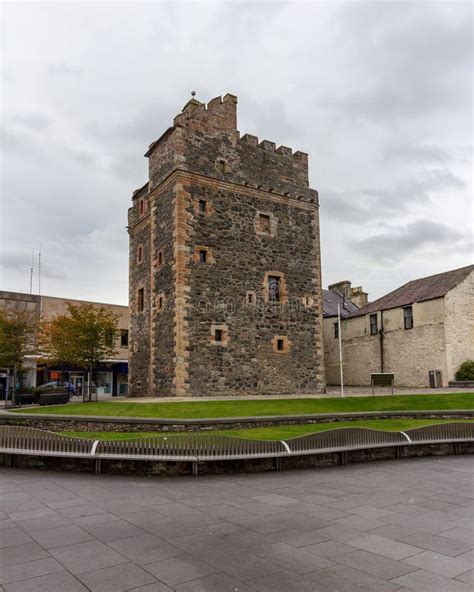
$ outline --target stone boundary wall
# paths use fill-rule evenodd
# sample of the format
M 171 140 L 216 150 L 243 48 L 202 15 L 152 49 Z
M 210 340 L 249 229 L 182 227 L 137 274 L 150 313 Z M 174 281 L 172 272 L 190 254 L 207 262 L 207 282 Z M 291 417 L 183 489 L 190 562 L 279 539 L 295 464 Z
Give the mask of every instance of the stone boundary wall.
M 85 416 L 33 415 L 29 415 L 9 412 L 0 414 L 0 425 L 15 425 L 59 432 L 65 431 L 86 432 L 102 431 L 107 432 L 187 432 L 253 428 L 292 425 L 312 424 L 369 419 L 474 419 L 474 410 L 433 410 L 414 412 L 370 412 L 327 414 L 319 414 L 292 416 L 274 416 L 201 419 L 159 419 Z
M 207 461 L 198 463 L 198 471 L 199 475 L 210 474 L 232 474 L 248 472 L 260 472 L 274 470 L 285 470 L 327 467 L 363 462 L 431 456 L 444 456 L 474 453 L 474 442 L 458 442 L 454 443 L 425 444 L 379 448 L 333 453 L 326 453 L 303 456 L 294 456 L 277 459 L 266 458 L 258 459 Z M 111 460 L 101 459 L 101 474 L 129 474 L 145 476 L 176 476 L 192 474 L 192 462 L 171 462 Z M 0 466 L 19 468 L 26 468 L 81 472 L 94 472 L 95 459 L 71 458 L 60 458 L 20 455 L 0 454 Z

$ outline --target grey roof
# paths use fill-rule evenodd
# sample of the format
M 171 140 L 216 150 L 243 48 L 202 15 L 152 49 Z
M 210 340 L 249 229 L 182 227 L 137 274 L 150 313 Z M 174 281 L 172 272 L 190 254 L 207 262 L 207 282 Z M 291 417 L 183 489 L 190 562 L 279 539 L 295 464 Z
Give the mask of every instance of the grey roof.
M 341 318 L 344 318 L 357 311 L 358 307 L 351 301 L 338 292 L 322 289 L 323 297 L 323 317 L 337 317 L 337 305 L 340 304 Z
M 355 312 L 351 314 L 352 317 L 359 316 L 375 312 L 409 305 L 418 302 L 444 297 L 446 293 L 455 287 L 465 279 L 468 275 L 474 271 L 474 265 L 470 265 L 462 268 L 411 281 L 390 293 L 359 309 Z

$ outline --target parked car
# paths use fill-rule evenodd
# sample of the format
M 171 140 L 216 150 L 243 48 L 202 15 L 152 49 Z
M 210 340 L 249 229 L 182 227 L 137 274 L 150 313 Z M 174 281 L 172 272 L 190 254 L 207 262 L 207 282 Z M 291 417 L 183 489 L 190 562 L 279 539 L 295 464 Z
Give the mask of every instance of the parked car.
M 63 386 L 67 391 L 70 395 L 75 396 L 76 394 L 76 388 L 73 384 L 69 382 L 64 381 L 66 382 L 61 383 L 61 381 L 53 381 L 51 382 L 45 383 L 37 386 L 39 387 L 36 388 L 47 389 L 51 389 Z

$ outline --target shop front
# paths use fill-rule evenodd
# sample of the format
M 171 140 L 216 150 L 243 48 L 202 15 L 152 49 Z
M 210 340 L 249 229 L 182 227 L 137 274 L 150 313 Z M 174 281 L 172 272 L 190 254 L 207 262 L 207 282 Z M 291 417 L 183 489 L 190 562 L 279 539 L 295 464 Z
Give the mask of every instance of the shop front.
M 99 363 L 92 374 L 92 392 L 100 396 L 125 396 L 128 391 L 128 362 L 121 360 Z M 66 365 L 60 368 L 56 366 L 38 365 L 37 370 L 36 384 L 39 385 L 51 382 L 59 381 L 70 382 L 75 388 L 77 396 L 83 396 L 87 387 L 87 372 L 77 367 Z

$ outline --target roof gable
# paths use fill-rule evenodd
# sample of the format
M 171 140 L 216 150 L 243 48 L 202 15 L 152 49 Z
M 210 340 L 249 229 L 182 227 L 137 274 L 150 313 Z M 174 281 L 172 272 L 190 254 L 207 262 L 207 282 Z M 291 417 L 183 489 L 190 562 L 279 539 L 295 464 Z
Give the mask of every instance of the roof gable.
M 463 281 L 468 275 L 474 271 L 474 265 L 470 265 L 462 268 L 411 281 L 390 293 L 369 304 L 353 313 L 349 316 L 359 316 L 378 311 L 407 306 L 416 302 L 421 302 L 443 297 L 451 290 Z

